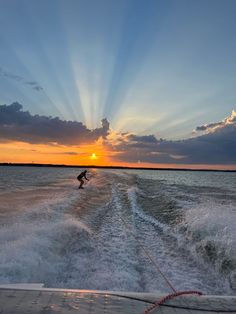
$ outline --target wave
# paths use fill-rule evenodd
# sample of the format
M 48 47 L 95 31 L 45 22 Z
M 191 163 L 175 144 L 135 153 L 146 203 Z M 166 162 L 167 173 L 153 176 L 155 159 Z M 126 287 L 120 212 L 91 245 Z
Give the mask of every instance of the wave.
M 234 223 L 232 219 L 234 208 L 233 204 L 229 205 L 222 210 L 222 206 L 211 202 L 197 205 L 192 202 L 192 197 L 190 202 L 182 202 L 177 207 L 172 206 L 171 211 L 169 211 L 169 199 L 166 203 L 159 199 L 160 195 L 160 189 L 156 195 L 147 193 L 146 197 L 154 201 L 153 205 L 156 209 L 155 214 L 145 214 L 154 210 L 145 210 L 139 205 L 137 199 L 140 192 L 142 197 L 140 199 L 145 209 L 145 204 L 149 203 L 143 199 L 143 190 L 135 188 L 131 188 L 129 192 L 133 210 L 143 220 L 156 226 L 169 236 L 176 239 L 178 247 L 186 249 L 199 264 L 209 268 L 218 274 L 223 282 L 228 293 L 232 293 L 232 290 L 236 290 L 236 245 L 235 241 L 236 237 Z M 163 213 L 168 213 L 165 217 L 166 223 L 162 223 L 163 219 Z M 161 190 L 163 194 L 167 190 L 164 185 Z M 145 184 L 142 178 L 142 185 L 146 185 Z M 165 195 L 170 196 L 168 192 Z M 187 197 L 183 199 L 186 201 Z M 160 205 L 162 208 L 160 211 Z
M 88 226 L 76 220 L 69 212 L 76 204 L 78 200 L 78 193 L 69 193 L 66 198 L 47 201 L 42 202 L 43 204 L 31 208 L 17 215 L 5 224 L 0 227 L 0 243 L 1 247 L 0 264 L 0 281 L 3 283 L 26 282 L 42 282 L 50 286 L 61 271 L 62 264 L 66 264 L 67 255 L 66 250 L 70 251 L 71 245 L 68 240 L 75 237 L 81 239 L 81 243 L 85 243 L 85 237 L 90 235 L 91 231 Z
M 27 204 L 18 198 L 16 207 L 20 202 L 22 209 L 5 219 L 0 228 L 0 244 L 1 248 L 0 263 L 0 283 L 29 282 L 42 282 L 49 287 L 56 287 L 90 289 L 142 291 L 168 291 L 168 287 L 147 258 L 136 239 L 132 236 L 131 231 L 160 264 L 161 268 L 178 290 L 199 289 L 206 293 L 229 294 L 234 293 L 228 279 L 233 276 L 234 269 L 227 270 L 227 274 L 219 268 L 209 266 L 215 264 L 209 259 L 203 258 L 207 252 L 214 255 L 214 250 L 210 245 L 214 239 L 217 246 L 217 239 L 231 247 L 227 231 L 216 238 L 213 230 L 207 229 L 207 216 L 203 222 L 203 213 L 199 213 L 197 209 L 188 211 L 170 197 L 164 184 L 152 177 L 147 179 L 142 178 L 136 173 L 97 170 L 90 173 L 91 179 L 86 185 L 84 190 L 77 190 L 76 181 L 73 181 L 74 172 L 69 172 L 69 176 L 53 183 L 41 193 L 37 202 L 31 194 L 35 195 L 40 187 L 35 185 L 34 189 L 22 191 L 22 199 L 29 197 Z M 217 253 L 213 260 L 223 260 L 224 256 Z M 232 251 L 226 249 L 228 256 L 232 258 Z
M 210 265 L 227 280 L 232 289 L 236 290 L 236 237 L 234 223 L 232 219 L 232 208 L 227 207 L 222 210 L 222 206 L 215 204 L 207 204 L 195 206 L 186 211 L 185 220 L 180 223 L 176 228 L 177 231 L 183 235 L 185 240 L 183 242 L 192 244 L 189 247 L 192 253 L 199 258 L 201 256 L 201 261 Z

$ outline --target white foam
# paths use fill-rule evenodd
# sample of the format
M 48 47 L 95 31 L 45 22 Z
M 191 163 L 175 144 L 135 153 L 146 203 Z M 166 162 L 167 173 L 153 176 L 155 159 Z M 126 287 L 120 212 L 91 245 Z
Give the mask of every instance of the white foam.
M 1 255 L 0 256 L 0 280 L 3 283 L 20 282 L 48 282 L 60 272 L 60 268 L 63 263 L 63 255 L 61 251 L 70 241 L 72 234 L 79 235 L 85 231 L 88 235 L 92 233 L 89 227 L 84 224 L 68 213 L 68 210 L 73 208 L 78 199 L 79 195 L 77 191 L 68 193 L 66 198 L 57 198 L 46 201 L 44 200 L 40 206 L 36 206 L 32 208 L 27 208 L 24 212 L 17 215 L 12 222 L 9 222 L 1 227 L 0 232 Z
M 137 197 L 136 193 L 141 191 L 136 187 L 132 187 L 128 189 L 128 195 L 131 205 L 132 210 L 134 214 L 136 214 L 142 219 L 158 227 L 162 230 L 166 232 L 171 232 L 171 228 L 167 225 L 162 223 L 158 220 L 156 218 L 152 217 L 149 215 L 145 214 L 141 207 L 139 206 L 138 205 L 137 201 Z
M 142 228 L 145 234 L 144 243 L 147 243 L 148 247 L 152 247 L 159 252 L 156 260 L 160 261 L 164 271 L 168 274 L 170 268 L 175 273 L 173 281 L 184 289 L 188 287 L 189 289 L 194 288 L 194 281 L 195 283 L 195 287 L 200 287 L 207 292 L 213 291 L 211 285 L 218 281 L 217 285 L 229 293 L 233 293 L 232 292 L 229 286 L 229 282 L 221 277 L 222 285 L 215 275 L 214 271 L 209 269 L 205 263 L 203 263 L 201 271 L 197 266 L 199 260 L 199 256 L 191 250 L 191 242 L 187 242 L 185 237 L 180 233 L 178 227 L 172 228 L 160 222 L 156 219 L 144 213 L 141 207 L 137 202 L 137 193 L 143 193 L 137 187 L 132 187 L 127 190 L 133 213 L 142 219 L 146 223 L 157 227 L 164 232 L 165 235 L 170 236 L 177 241 L 176 246 L 180 248 L 186 250 L 187 247 L 190 247 L 190 252 L 195 261 L 190 259 L 190 260 L 181 261 L 181 256 L 176 255 L 176 251 L 172 251 L 171 257 L 168 251 L 171 247 L 167 248 L 171 243 L 162 243 L 160 236 L 154 237 L 156 243 L 152 245 L 153 236 L 150 237 L 151 233 L 156 234 L 155 230 L 151 231 L 150 226 L 147 225 L 148 230 L 145 232 L 145 224 Z M 189 284 L 189 288 L 186 283 L 183 286 L 184 280 L 188 280 Z M 209 273 L 204 275 L 205 271 Z M 216 289 L 215 292 L 221 291 Z M 226 236 L 227 242 L 229 238 Z M 184 266 L 184 269 L 181 267 Z
M 144 193 L 133 186 L 129 186 L 135 180 L 127 174 L 117 177 L 115 173 L 111 173 L 99 171 L 88 183 L 82 191 L 74 190 L 61 194 L 46 200 L 39 206 L 32 206 L 0 229 L 0 243 L 1 247 L 0 262 L 0 283 L 25 282 L 42 282 L 51 287 L 60 287 L 90 289 L 103 289 L 145 291 L 153 291 L 157 290 L 168 291 L 164 283 L 146 257 L 141 251 L 139 245 L 121 221 L 120 216 L 125 219 L 132 230 L 139 236 L 146 247 L 160 263 L 165 273 L 174 283 L 178 289 L 202 288 L 207 292 L 226 291 L 224 284 L 220 284 L 215 277 L 209 278 L 208 269 L 199 267 L 196 262 L 179 250 L 182 244 L 182 249 L 187 245 L 191 246 L 191 242 L 178 243 L 174 241 L 170 242 L 169 236 L 178 238 L 180 232 L 161 222 L 157 219 L 147 214 L 137 200 L 137 193 Z M 188 226 L 197 229 L 199 222 L 195 221 L 189 211 Z M 86 219 L 80 221 L 77 215 L 83 201 L 83 214 Z M 210 216 L 201 221 L 203 228 Z M 227 230 L 223 231 L 227 234 Z

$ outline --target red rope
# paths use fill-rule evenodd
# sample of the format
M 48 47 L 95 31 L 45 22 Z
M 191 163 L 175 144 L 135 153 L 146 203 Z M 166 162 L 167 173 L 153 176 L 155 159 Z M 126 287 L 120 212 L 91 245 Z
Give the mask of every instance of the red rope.
M 147 314 L 154 310 L 154 309 L 159 307 L 159 306 L 163 304 L 167 301 L 181 295 L 186 295 L 193 294 L 202 295 L 202 293 L 198 291 L 182 291 L 178 292 L 175 293 L 171 294 L 170 294 L 164 297 L 158 301 L 157 301 L 142 313 L 143 314 Z
M 168 295 L 157 301 L 143 312 L 142 314 L 147 314 L 149 313 L 156 308 L 157 308 L 168 300 L 172 299 L 178 296 L 185 295 L 193 294 L 202 295 L 202 293 L 198 291 L 183 291 L 177 292 L 173 286 L 168 279 L 161 270 L 159 264 L 154 260 L 152 256 L 146 249 L 139 240 L 136 235 L 132 232 L 124 219 L 119 215 L 119 217 L 122 221 L 123 222 L 125 227 L 129 230 L 132 235 L 136 240 L 139 244 L 142 249 L 149 259 L 153 264 L 158 272 L 160 273 L 168 285 L 173 291 L 174 293 Z
M 131 234 L 134 238 L 139 244 L 141 248 L 149 259 L 153 264 L 156 269 L 162 276 L 166 282 L 168 286 L 172 289 L 174 293 L 177 293 L 176 289 L 173 286 L 165 275 L 161 270 L 159 265 L 157 261 L 155 261 L 151 254 L 148 251 L 137 237 L 130 229 L 130 228 L 124 219 L 119 215 L 119 217 L 122 221 L 124 224 L 126 228 Z

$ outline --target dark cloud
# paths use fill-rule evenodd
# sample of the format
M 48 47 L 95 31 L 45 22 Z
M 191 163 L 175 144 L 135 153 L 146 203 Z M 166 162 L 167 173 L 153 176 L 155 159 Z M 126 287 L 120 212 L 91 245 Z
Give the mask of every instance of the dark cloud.
M 107 119 L 105 118 L 101 120 L 102 128 L 98 128 L 91 131 L 93 135 L 95 138 L 99 138 L 101 135 L 105 139 L 108 134 L 110 125 Z
M 36 82 L 34 81 L 27 81 L 22 77 L 18 75 L 16 75 L 8 71 L 7 71 L 0 67 L 0 76 L 10 79 L 11 79 L 18 82 L 22 82 L 23 84 L 31 86 L 31 88 L 37 91 L 40 91 L 44 89 Z
M 35 90 L 37 91 L 40 91 L 44 89 L 40 86 L 35 86 L 31 88 Z
M 147 135 L 141 136 L 129 133 L 117 133 L 111 130 L 107 119 L 101 120 L 102 126 L 93 130 L 88 129 L 83 123 L 74 121 L 65 121 L 58 118 L 54 118 L 46 116 L 32 115 L 27 111 L 23 111 L 21 104 L 16 102 L 10 105 L 4 105 L 0 106 L 0 142 L 4 142 L 8 140 L 14 140 L 32 143 L 40 143 L 54 145 L 69 145 L 92 144 L 96 140 L 102 137 L 104 145 L 110 150 L 114 151 L 113 158 L 114 162 L 118 161 L 135 162 L 189 164 L 222 164 L 229 165 L 236 164 L 236 111 L 232 112 L 231 116 L 219 122 L 203 125 L 196 128 L 205 132 L 199 136 L 183 140 L 174 141 L 158 139 L 153 135 Z M 61 153 L 68 155 L 76 155 L 79 153 L 69 150 Z
M 21 81 L 24 79 L 20 76 L 16 75 L 4 70 L 0 67 L 0 75 L 3 77 L 9 78 L 14 80 L 17 81 Z
M 140 143 L 147 143 L 152 144 L 157 143 L 157 140 L 155 136 L 153 135 L 149 135 L 139 136 L 132 134 L 131 133 L 128 137 L 129 140 L 133 142 Z
M 38 84 L 39 83 L 32 81 L 28 81 L 30 82 L 25 82 L 25 84 L 30 85 L 32 88 L 33 89 L 37 91 L 40 91 L 44 89 Z
M 200 126 L 197 126 L 195 130 L 196 131 L 206 131 L 210 129 L 224 125 L 223 122 L 219 122 L 215 123 L 212 123 Z
M 22 110 L 22 105 L 16 102 L 9 105 L 0 105 L 0 140 L 14 140 L 32 143 L 40 143 L 47 144 L 56 143 L 62 145 L 77 145 L 83 143 L 92 143 L 100 137 L 104 137 L 105 138 L 109 131 L 109 122 L 105 119 L 102 120 L 102 127 L 91 130 L 86 127 L 83 123 L 74 121 L 65 121 L 58 118 L 59 117 L 54 118 L 46 116 L 32 115 L 27 111 Z
M 236 113 L 233 111 L 231 116 L 225 119 L 221 122 L 213 123 L 207 125 L 201 130 L 208 130 L 209 132 L 200 136 L 183 140 L 175 141 L 159 140 L 154 137 L 154 135 L 150 135 L 143 137 L 139 137 L 135 135 L 128 135 L 123 141 L 119 141 L 115 148 L 119 154 L 113 158 L 128 162 L 168 163 L 189 164 L 236 164 Z

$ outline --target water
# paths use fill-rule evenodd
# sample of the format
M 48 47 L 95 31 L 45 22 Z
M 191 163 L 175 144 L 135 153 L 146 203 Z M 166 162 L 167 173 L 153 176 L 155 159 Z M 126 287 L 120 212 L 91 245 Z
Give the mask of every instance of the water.
M 86 185 L 84 190 L 77 190 L 78 184 L 76 178 L 80 169 L 60 168 L 0 167 L 0 283 L 42 282 L 48 287 L 133 291 L 159 291 L 166 292 L 170 291 L 164 280 L 144 253 L 140 244 L 148 250 L 172 284 L 177 290 L 195 289 L 207 294 L 236 295 L 236 230 L 235 226 L 236 206 L 236 173 L 175 171 L 103 170 L 89 170 L 90 181 Z

